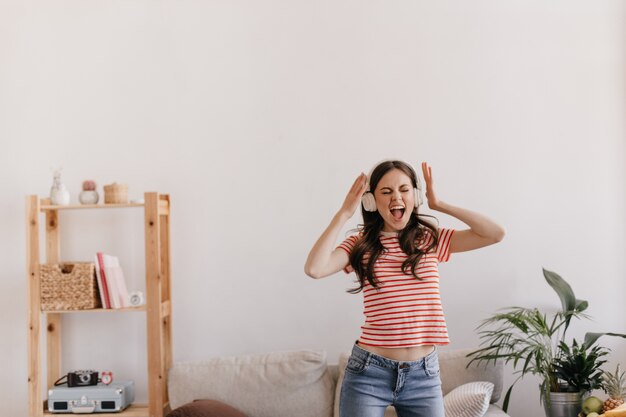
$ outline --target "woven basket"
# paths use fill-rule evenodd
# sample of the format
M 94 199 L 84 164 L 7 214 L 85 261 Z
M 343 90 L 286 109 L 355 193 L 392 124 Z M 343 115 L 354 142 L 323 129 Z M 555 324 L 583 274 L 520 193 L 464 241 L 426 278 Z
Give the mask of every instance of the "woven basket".
M 95 263 L 81 262 L 73 263 L 49 264 L 40 264 L 41 290 L 41 309 L 45 311 L 68 310 L 76 310 L 100 308 L 101 304 L 95 273 Z
M 128 185 L 124 184 L 112 183 L 114 184 L 104 185 L 104 204 L 124 204 L 128 203 Z

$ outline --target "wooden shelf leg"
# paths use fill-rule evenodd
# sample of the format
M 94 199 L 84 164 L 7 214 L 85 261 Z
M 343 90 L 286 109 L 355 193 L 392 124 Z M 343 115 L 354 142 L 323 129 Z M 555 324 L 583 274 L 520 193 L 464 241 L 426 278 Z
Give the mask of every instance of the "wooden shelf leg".
M 158 193 L 144 193 L 145 208 L 145 235 L 146 276 L 147 334 L 148 369 L 148 383 L 149 411 L 150 417 L 163 417 L 165 380 L 162 357 L 163 353 L 162 313 L 161 302 L 162 298 L 161 291 L 160 242 L 160 230 L 158 199 Z
M 35 195 L 27 196 L 26 205 L 27 233 L 27 288 L 29 305 L 28 316 L 28 371 L 29 417 L 43 417 L 41 388 L 40 384 L 41 368 L 40 345 L 40 334 L 41 318 L 40 295 L 39 258 L 39 198 Z
M 162 321 L 163 343 L 162 352 L 163 356 L 162 360 L 164 377 L 163 392 L 164 403 L 169 403 L 167 388 L 167 371 L 171 368 L 173 360 L 172 349 L 172 336 L 171 325 L 172 321 L 171 300 L 171 285 L 170 240 L 170 223 L 171 203 L 168 196 L 163 195 L 159 197 L 161 201 L 166 200 L 168 209 L 166 214 L 161 213 L 160 220 L 160 247 L 162 302 L 168 302 L 170 306 L 169 313 Z
M 47 356 L 47 389 L 52 388 L 60 376 L 61 372 L 61 342 L 62 314 L 47 314 L 47 330 L 46 334 Z M 51 264 L 60 262 L 60 234 L 58 210 L 47 210 L 46 215 L 46 262 Z

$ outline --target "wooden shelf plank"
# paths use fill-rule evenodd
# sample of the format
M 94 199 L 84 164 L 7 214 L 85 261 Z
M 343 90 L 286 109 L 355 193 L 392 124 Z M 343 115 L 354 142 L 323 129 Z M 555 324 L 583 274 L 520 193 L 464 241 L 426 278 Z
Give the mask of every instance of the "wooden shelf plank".
M 149 413 L 148 406 L 144 404 L 131 404 L 128 408 L 120 412 L 110 413 L 91 413 L 87 415 L 92 416 L 105 416 L 110 417 L 114 416 L 131 417 L 149 417 Z M 47 409 L 48 408 L 44 408 L 44 416 L 65 416 L 69 414 L 50 413 Z
M 104 309 L 100 308 L 96 309 L 69 310 L 43 310 L 42 313 L 49 314 L 54 314 L 59 313 L 63 314 L 72 313 L 103 313 L 126 312 L 137 312 L 146 311 L 145 305 L 141 306 L 115 309 Z
M 61 206 L 60 205 L 42 204 L 39 209 L 43 212 L 51 210 L 60 210 L 83 209 L 89 209 L 112 208 L 119 208 L 140 207 L 144 207 L 144 203 L 129 203 L 125 204 L 77 204 Z

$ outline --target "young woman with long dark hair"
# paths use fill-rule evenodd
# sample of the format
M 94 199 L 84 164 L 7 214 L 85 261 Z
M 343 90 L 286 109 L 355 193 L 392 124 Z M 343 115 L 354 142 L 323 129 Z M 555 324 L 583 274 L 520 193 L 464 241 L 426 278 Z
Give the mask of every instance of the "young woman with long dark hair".
M 354 182 L 340 209 L 311 250 L 305 265 L 305 273 L 314 278 L 323 278 L 342 270 L 348 273 L 354 271 L 358 278 L 358 286 L 349 292 L 363 293 L 365 322 L 360 336 L 353 347 L 345 372 L 340 399 L 340 417 L 383 417 L 386 407 L 393 404 L 399 417 L 444 417 L 443 401 L 436 346 L 448 344 L 449 340 L 440 298 L 438 264 L 449 260 L 450 254 L 478 249 L 502 241 L 505 229 L 484 215 L 446 203 L 438 198 L 434 189 L 431 166 L 422 162 L 428 208 L 448 214 L 464 222 L 470 228 L 463 230 L 440 228 L 427 216 L 420 213 L 421 189 L 417 175 L 411 166 L 401 161 L 393 160 L 380 163 L 372 171 L 368 179 L 363 173 Z M 335 247 L 339 231 L 354 214 L 358 206 L 362 207 L 363 223 L 357 232 Z

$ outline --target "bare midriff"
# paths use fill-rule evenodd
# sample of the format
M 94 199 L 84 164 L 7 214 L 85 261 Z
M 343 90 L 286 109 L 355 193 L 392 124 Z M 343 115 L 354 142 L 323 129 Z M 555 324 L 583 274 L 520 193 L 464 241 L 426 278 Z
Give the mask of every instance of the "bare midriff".
M 407 362 L 412 361 L 416 361 L 426 356 L 434 351 L 435 347 L 434 345 L 426 345 L 410 347 L 394 348 L 389 348 L 367 345 L 358 342 L 358 346 L 363 349 L 383 357 L 397 361 L 403 361 Z

